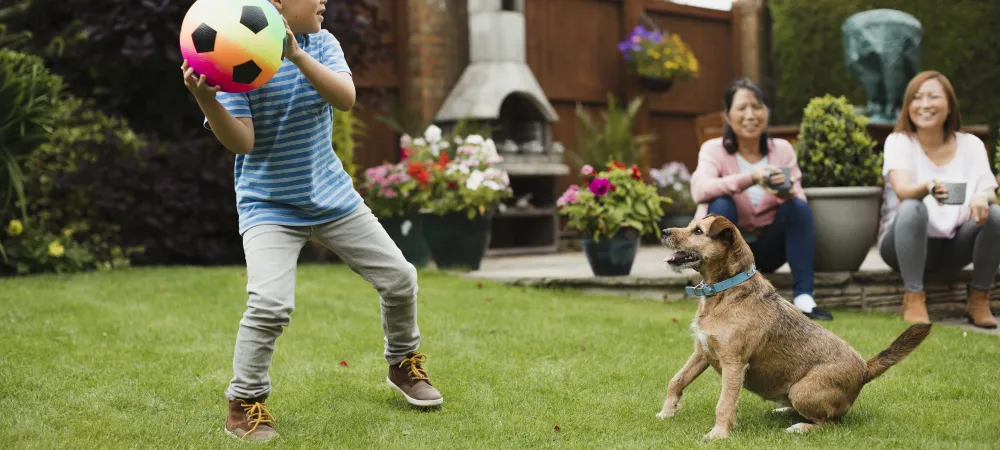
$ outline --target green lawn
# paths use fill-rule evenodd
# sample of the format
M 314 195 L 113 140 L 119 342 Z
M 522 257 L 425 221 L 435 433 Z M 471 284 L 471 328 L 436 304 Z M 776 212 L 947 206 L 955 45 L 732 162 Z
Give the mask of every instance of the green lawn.
M 483 284 L 442 273 L 422 273 L 419 318 L 430 375 L 446 397 L 443 408 L 427 411 L 411 408 L 386 385 L 377 297 L 364 281 L 343 266 L 312 265 L 300 267 L 296 309 L 290 326 L 279 340 L 271 373 L 276 391 L 268 402 L 283 438 L 266 446 L 308 448 L 687 448 L 705 446 L 734 448 L 815 447 L 850 448 L 986 448 L 1000 441 L 996 402 L 1000 397 L 1000 340 L 992 336 L 939 326 L 915 353 L 866 388 L 842 424 L 802 436 L 782 432 L 794 419 L 769 413 L 774 406 L 743 390 L 732 439 L 723 444 L 700 441 L 713 425 L 720 378 L 711 368 L 690 386 L 677 418 L 657 421 L 668 379 L 680 368 L 693 346 L 688 329 L 694 304 L 672 304 Z M 245 297 L 242 267 L 138 269 L 105 274 L 0 279 L 0 443 L 9 448 L 218 448 L 242 445 L 223 433 L 225 401 L 222 395 L 230 377 L 232 348 Z M 906 326 L 897 317 L 836 311 L 836 321 L 822 324 L 844 337 L 867 358 L 884 349 Z

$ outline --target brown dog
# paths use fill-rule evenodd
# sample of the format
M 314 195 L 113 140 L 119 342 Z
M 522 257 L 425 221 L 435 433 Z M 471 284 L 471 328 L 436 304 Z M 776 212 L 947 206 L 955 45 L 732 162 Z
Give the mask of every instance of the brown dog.
M 849 410 L 863 386 L 903 359 L 921 343 L 930 332 L 930 323 L 910 326 L 885 350 L 867 361 L 845 341 L 809 319 L 779 295 L 767 280 L 753 270 L 754 257 L 738 229 L 727 218 L 710 215 L 686 227 L 664 230 L 663 245 L 673 252 L 665 261 L 675 270 L 693 268 L 703 276 L 703 285 L 718 287 L 721 292 L 707 292 L 700 301 L 691 327 L 695 334 L 694 351 L 682 368 L 669 382 L 665 402 L 657 417 L 661 419 L 675 416 L 684 389 L 710 365 L 722 376 L 721 394 L 717 404 L 715 425 L 705 438 L 728 438 L 733 427 L 738 395 L 742 386 L 765 399 L 785 406 L 775 412 L 795 412 L 813 423 L 796 423 L 785 431 L 804 432 L 840 418 Z

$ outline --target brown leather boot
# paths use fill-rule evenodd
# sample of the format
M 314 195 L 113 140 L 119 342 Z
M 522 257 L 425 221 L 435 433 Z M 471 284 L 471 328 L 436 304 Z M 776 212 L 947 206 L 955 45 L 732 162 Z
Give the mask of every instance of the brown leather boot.
M 263 404 L 267 396 L 254 399 L 245 400 L 239 399 L 229 401 L 227 418 L 225 427 L 228 434 L 238 438 L 257 441 L 267 441 L 279 437 L 273 426 L 275 419 L 267 410 Z
M 969 322 L 978 327 L 992 329 L 997 328 L 997 322 L 990 309 L 989 293 L 975 290 L 970 290 L 967 303 L 966 310 Z
M 387 383 L 401 393 L 409 403 L 415 406 L 435 406 L 443 403 L 443 399 L 440 393 L 430 382 L 429 377 L 422 365 L 426 360 L 426 355 L 418 352 L 411 352 L 406 355 L 406 358 L 397 365 L 390 364 L 387 379 Z
M 906 292 L 904 295 L 902 311 L 904 321 L 912 324 L 923 323 L 930 323 L 926 307 L 926 299 L 924 291 L 918 292 Z

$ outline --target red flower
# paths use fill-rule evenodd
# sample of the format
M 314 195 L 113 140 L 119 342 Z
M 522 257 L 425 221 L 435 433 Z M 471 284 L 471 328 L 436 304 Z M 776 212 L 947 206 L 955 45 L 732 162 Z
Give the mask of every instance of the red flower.
M 416 179 L 421 186 L 428 184 L 430 178 L 430 174 L 425 166 L 423 166 L 420 162 L 414 161 L 409 163 L 407 167 L 407 171 L 409 175 Z
M 637 180 L 641 180 L 641 174 L 639 168 L 635 165 L 633 165 L 631 171 L 632 169 L 632 178 L 636 179 Z
M 450 161 L 450 158 L 446 152 L 442 152 L 439 158 L 437 163 L 440 167 L 444 168 Z
M 614 191 L 618 188 L 617 187 L 615 184 L 610 184 L 610 191 Z
M 456 187 L 456 183 L 453 181 L 448 181 L 447 187 L 449 188 L 447 189 L 455 189 Z
M 347 367 L 348 365 L 349 364 L 345 361 L 340 361 L 340 363 L 339 364 L 344 367 Z
M 612 160 L 608 165 L 608 170 L 613 170 L 614 168 L 625 169 L 625 165 L 621 163 L 616 160 Z

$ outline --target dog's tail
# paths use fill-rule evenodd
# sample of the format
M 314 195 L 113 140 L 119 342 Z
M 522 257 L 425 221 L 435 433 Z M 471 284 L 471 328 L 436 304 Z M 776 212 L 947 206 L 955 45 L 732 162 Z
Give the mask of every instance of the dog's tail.
M 929 335 L 931 328 L 931 324 L 915 324 L 906 329 L 888 348 L 869 360 L 867 362 L 867 371 L 865 375 L 865 383 L 875 379 L 910 354 Z

